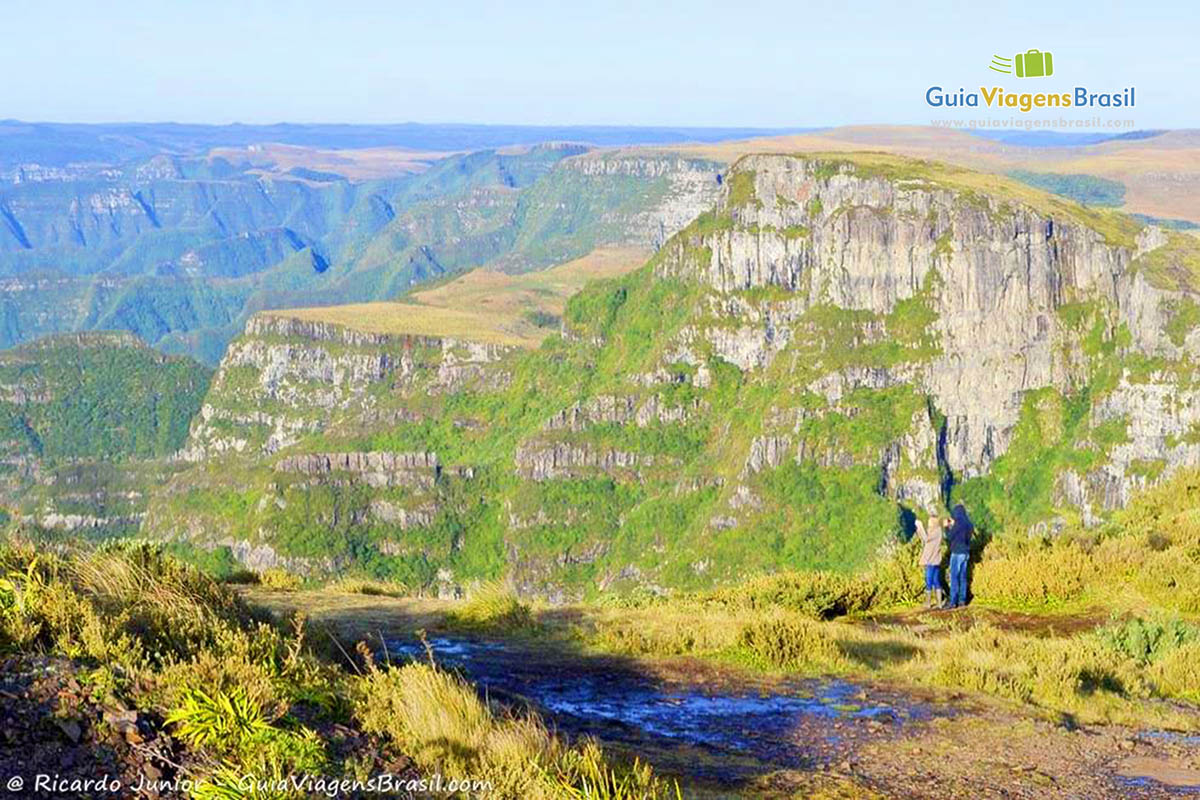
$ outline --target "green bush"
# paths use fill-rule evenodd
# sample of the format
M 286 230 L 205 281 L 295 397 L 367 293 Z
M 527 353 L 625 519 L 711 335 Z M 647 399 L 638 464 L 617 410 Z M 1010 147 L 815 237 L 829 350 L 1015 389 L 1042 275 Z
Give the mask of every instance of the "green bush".
M 482 585 L 473 591 L 468 599 L 451 610 L 447 617 L 448 623 L 454 626 L 471 629 L 513 630 L 527 627 L 533 623 L 529 607 L 520 601 L 515 592 L 511 587 L 501 582 L 490 582 Z
M 1169 653 L 1183 646 L 1200 641 L 1200 627 L 1176 618 L 1149 620 L 1141 618 L 1134 618 L 1123 621 L 1115 621 L 1096 632 L 1102 642 L 1120 654 L 1142 664 L 1148 664 L 1159 660 Z
M 302 578 L 282 568 L 274 567 L 262 571 L 258 576 L 258 582 L 262 587 L 273 590 L 292 591 L 299 589 L 303 583 Z
M 1033 606 L 1070 601 L 1079 598 L 1097 574 L 1095 565 L 1088 553 L 1074 541 L 1066 540 L 1056 543 L 1040 540 L 1013 542 L 994 540 L 985 550 L 982 558 L 974 569 L 971 591 L 977 599 L 999 604 L 1018 606 Z
M 774 616 L 752 622 L 742 627 L 737 643 L 753 660 L 775 668 L 803 671 L 835 671 L 846 666 L 846 660 L 837 643 L 827 632 L 820 622 L 801 618 Z

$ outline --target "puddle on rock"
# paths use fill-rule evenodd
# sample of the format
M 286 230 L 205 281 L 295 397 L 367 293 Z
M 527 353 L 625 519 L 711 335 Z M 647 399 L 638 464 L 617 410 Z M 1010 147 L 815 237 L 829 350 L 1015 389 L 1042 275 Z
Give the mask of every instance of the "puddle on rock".
M 1145 757 L 1130 757 L 1121 763 L 1117 774 L 1126 780 L 1130 785 L 1143 786 L 1158 784 L 1179 791 L 1185 791 L 1189 793 L 1200 793 L 1200 771 L 1184 767 L 1179 764 L 1166 759 Z

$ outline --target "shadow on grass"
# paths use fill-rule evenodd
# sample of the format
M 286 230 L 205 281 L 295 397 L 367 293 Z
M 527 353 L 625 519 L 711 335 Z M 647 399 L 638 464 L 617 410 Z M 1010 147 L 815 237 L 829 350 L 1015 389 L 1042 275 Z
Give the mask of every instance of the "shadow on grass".
M 854 640 L 842 640 L 838 642 L 839 647 L 845 655 L 856 663 L 871 670 L 877 670 L 901 664 L 912 659 L 920 652 L 918 648 L 904 641 L 893 639 L 881 639 L 868 641 Z

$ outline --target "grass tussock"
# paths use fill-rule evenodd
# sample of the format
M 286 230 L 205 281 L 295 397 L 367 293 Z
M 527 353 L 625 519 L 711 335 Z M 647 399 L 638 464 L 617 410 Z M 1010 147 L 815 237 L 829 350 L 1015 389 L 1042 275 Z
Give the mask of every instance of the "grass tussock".
M 600 650 L 634 656 L 712 655 L 724 652 L 735 646 L 742 621 L 725 614 L 704 616 L 700 610 L 687 607 L 661 606 L 662 612 L 644 609 L 608 612 L 594 622 L 584 636 L 592 645 Z
M 383 581 L 352 577 L 342 579 L 326 584 L 323 589 L 331 593 L 354 594 L 382 597 L 409 597 L 412 593 L 411 589 L 405 584 L 395 581 Z
M 451 610 L 447 618 L 448 623 L 453 627 L 474 630 L 513 631 L 529 627 L 533 620 L 530 607 L 521 601 L 512 587 L 502 582 L 490 582 L 477 587 L 466 600 Z
M 836 639 L 821 623 L 807 619 L 772 616 L 750 623 L 743 627 L 738 637 L 738 645 L 752 659 L 773 668 L 807 672 L 831 672 L 841 670 L 847 665 L 847 661 Z

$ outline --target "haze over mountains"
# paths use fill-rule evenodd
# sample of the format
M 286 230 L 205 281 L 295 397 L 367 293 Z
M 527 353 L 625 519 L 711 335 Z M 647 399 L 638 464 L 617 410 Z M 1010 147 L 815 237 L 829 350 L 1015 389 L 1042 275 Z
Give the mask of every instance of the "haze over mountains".
M 148 158 L 158 154 L 201 155 L 215 148 L 240 147 L 273 143 L 313 148 L 347 150 L 377 148 L 450 152 L 567 141 L 603 146 L 719 141 L 785 133 L 781 129 L 737 128 L 594 126 L 545 126 L 409 123 L 386 125 L 337 124 L 211 125 L 168 123 L 122 123 L 104 124 L 32 123 L 15 120 L 0 120 L 0 163 L 9 164 L 32 161 L 53 167 L 82 162 L 117 163 Z
M 657 243 L 700 210 L 681 196 L 715 190 L 716 166 L 672 157 L 654 175 L 589 174 L 556 165 L 588 148 L 575 144 L 520 144 L 565 135 L 623 143 L 728 137 L 750 131 L 489 128 L 473 126 L 371 128 L 284 126 L 270 128 L 175 126 L 28 126 L 12 123 L 0 127 L 0 274 L 3 278 L 0 344 L 11 345 L 53 332 L 124 328 L 165 351 L 185 353 L 214 364 L 250 312 L 261 308 L 374 300 L 395 296 L 421 280 L 498 261 L 515 271 L 544 267 L 586 254 L 598 244 Z M 247 145 L 268 136 L 285 144 Z M 476 150 L 481 144 L 506 144 L 507 148 Z M 348 146 L 373 145 L 369 150 L 330 149 Z

